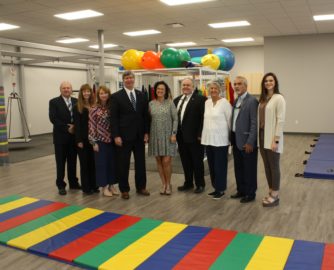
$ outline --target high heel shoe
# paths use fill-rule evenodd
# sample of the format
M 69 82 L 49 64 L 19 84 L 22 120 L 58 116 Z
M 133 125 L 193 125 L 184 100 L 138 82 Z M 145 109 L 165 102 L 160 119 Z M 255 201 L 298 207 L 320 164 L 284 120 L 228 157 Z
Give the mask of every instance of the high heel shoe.
M 277 194 L 277 196 L 273 196 L 271 195 L 269 196 L 268 197 L 268 198 L 262 202 L 263 207 L 271 207 L 278 206 L 279 204 L 280 199 L 279 198 Z
M 165 195 L 166 193 L 166 186 L 164 185 L 163 184 L 160 190 L 160 194 L 162 195 Z
M 110 185 L 109 188 L 109 189 L 113 195 L 114 195 L 118 196 L 120 193 L 115 187 L 114 185 Z
M 172 193 L 172 186 L 171 185 L 167 185 L 165 192 L 166 195 L 171 195 Z
M 103 195 L 108 197 L 112 197 L 113 195 L 111 191 L 110 191 L 108 186 L 104 186 L 106 187 L 103 187 Z

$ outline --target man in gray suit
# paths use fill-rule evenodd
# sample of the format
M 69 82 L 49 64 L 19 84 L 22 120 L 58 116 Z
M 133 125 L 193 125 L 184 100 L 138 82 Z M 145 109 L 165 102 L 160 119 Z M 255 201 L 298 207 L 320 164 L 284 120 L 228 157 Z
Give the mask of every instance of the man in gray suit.
M 230 198 L 239 199 L 241 203 L 247 203 L 255 200 L 257 185 L 257 139 L 257 118 L 258 102 L 255 97 L 254 97 L 247 92 L 247 79 L 241 76 L 237 76 L 234 82 L 235 92 L 237 93 L 238 97 L 234 103 L 232 115 L 232 126 L 231 143 L 233 147 L 234 166 L 237 188 L 237 192 Z

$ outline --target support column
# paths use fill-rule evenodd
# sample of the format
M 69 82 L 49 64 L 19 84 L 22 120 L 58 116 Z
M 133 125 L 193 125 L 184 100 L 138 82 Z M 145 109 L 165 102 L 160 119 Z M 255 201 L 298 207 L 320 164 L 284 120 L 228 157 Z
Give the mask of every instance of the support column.
M 105 78 L 104 61 L 104 31 L 102 30 L 98 30 L 98 41 L 100 57 L 99 66 L 99 85 L 105 85 Z
M 160 52 L 161 49 L 160 44 L 155 44 L 155 50 L 156 52 Z
M 2 55 L 0 51 L 0 166 L 8 165 L 9 161 L 8 140 L 7 135 L 6 114 L 5 104 L 4 87 L 4 82 L 2 68 Z M 1 44 L 0 47 L 1 49 Z

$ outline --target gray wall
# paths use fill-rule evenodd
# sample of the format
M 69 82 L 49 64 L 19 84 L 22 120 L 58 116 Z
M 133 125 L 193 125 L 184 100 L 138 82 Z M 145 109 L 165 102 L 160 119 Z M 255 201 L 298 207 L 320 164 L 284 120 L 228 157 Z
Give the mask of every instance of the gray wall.
M 264 46 L 265 72 L 272 71 L 276 73 L 279 79 L 280 84 L 280 88 L 287 102 L 287 111 L 285 131 L 290 132 L 302 132 L 327 133 L 334 132 L 334 86 L 333 82 L 334 74 L 334 34 L 291 36 L 281 37 L 269 37 L 264 39 Z

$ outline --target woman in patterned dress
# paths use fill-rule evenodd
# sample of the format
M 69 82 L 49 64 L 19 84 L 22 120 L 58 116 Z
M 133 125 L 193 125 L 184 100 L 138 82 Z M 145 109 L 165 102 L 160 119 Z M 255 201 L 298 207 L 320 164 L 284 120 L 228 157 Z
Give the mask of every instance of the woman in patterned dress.
M 96 107 L 92 108 L 89 113 L 89 140 L 93 147 L 95 155 L 96 179 L 98 186 L 102 188 L 103 195 L 110 197 L 114 195 L 118 195 L 119 193 L 113 185 L 116 183 L 115 174 L 115 162 L 114 145 L 111 136 L 109 103 L 110 101 L 110 90 L 104 86 L 100 86 L 97 92 L 97 100 Z
M 172 157 L 176 155 L 176 135 L 178 122 L 177 117 L 177 112 L 174 103 L 172 102 L 170 90 L 169 86 L 163 81 L 158 81 L 154 86 L 154 91 L 156 99 L 149 103 L 149 109 L 151 117 L 150 138 L 148 152 L 150 156 L 155 156 L 158 170 L 162 183 L 160 194 L 170 195 L 172 191 L 171 188 L 171 172 L 172 174 L 171 161 Z

